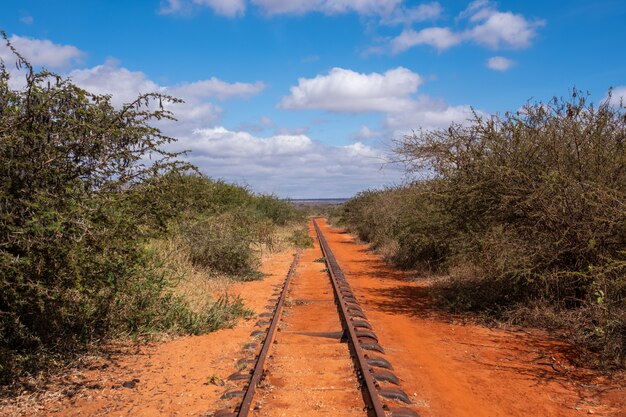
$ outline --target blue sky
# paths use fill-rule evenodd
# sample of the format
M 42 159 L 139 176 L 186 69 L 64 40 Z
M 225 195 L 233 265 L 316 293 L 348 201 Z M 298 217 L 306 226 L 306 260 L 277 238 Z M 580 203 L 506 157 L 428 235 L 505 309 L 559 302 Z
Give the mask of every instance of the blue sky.
M 0 24 L 20 50 L 36 64 L 71 77 L 78 84 L 96 92 L 111 93 L 119 105 L 141 92 L 161 91 L 182 97 L 187 103 L 172 109 L 181 121 L 163 126 L 164 130 L 179 138 L 177 149 L 191 149 L 190 159 L 208 175 L 250 185 L 252 189 L 294 198 L 346 197 L 364 189 L 399 183 L 403 178 L 401 167 L 385 164 L 392 141 L 416 128 L 442 128 L 467 119 L 471 107 L 487 114 L 517 109 L 529 99 L 542 100 L 566 95 L 573 86 L 590 91 L 594 100 L 603 100 L 611 86 L 617 94 L 626 96 L 626 2 L 617 0 L 498 1 L 308 0 L 137 0 L 63 1 L 3 0 Z M 4 49 L 0 49 L 0 58 L 11 59 Z

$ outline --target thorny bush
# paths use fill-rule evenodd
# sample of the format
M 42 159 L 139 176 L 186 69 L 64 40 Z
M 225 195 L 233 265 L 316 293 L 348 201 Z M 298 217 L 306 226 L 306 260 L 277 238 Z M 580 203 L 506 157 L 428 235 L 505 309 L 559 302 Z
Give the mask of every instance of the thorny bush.
M 547 103 L 530 103 L 518 112 L 489 117 L 477 115 L 466 125 L 453 125 L 445 130 L 417 132 L 398 141 L 395 150 L 398 160 L 406 164 L 407 172 L 427 177 L 402 187 L 362 193 L 344 206 L 343 221 L 364 239 L 372 242 L 392 261 L 402 266 L 450 273 L 451 279 L 443 290 L 449 306 L 459 310 L 475 310 L 520 321 L 533 319 L 533 324 L 564 329 L 577 345 L 599 352 L 603 365 L 623 365 L 626 357 L 626 113 L 623 106 L 607 100 L 597 107 L 589 103 L 586 96 L 575 90 L 569 100 L 555 99 Z
M 181 100 L 162 94 L 145 94 L 120 107 L 113 106 L 111 96 L 93 94 L 80 88 L 67 79 L 45 70 L 36 70 L 15 50 L 2 31 L 2 36 L 22 70 L 10 71 L 0 61 L 0 383 L 11 383 L 17 375 L 36 371 L 47 364 L 64 358 L 96 341 L 121 334 L 138 335 L 152 332 L 197 333 L 232 324 L 234 317 L 248 314 L 238 299 L 222 297 L 203 311 L 195 311 L 171 289 L 181 277 L 171 276 L 171 270 L 150 247 L 150 240 L 169 238 L 183 229 L 182 225 L 202 218 L 214 226 L 211 236 L 237 240 L 234 245 L 200 254 L 197 259 L 213 266 L 219 263 L 215 258 L 224 254 L 238 256 L 224 272 L 251 274 L 256 262 L 250 248 L 251 243 L 231 235 L 236 231 L 216 228 L 229 210 L 243 210 L 256 222 L 263 220 L 285 222 L 298 216 L 288 204 L 273 197 L 255 196 L 245 188 L 210 179 L 194 172 L 194 168 L 178 160 L 179 154 L 165 151 L 163 147 L 174 140 L 154 126 L 158 120 L 174 118 L 167 106 Z M 242 229 L 246 222 L 240 219 Z

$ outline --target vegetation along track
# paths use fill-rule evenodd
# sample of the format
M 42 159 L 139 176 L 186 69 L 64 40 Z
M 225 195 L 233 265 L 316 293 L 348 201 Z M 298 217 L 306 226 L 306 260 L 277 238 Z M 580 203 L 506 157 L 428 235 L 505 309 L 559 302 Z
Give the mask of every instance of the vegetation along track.
M 249 356 L 238 361 L 239 371 L 229 377 L 230 385 L 242 382 L 246 387 L 227 390 L 222 397 L 225 408 L 215 413 L 214 417 L 303 415 L 382 416 L 403 417 L 417 416 L 416 412 L 406 406 L 411 403 L 409 397 L 399 386 L 399 381 L 392 371 L 392 366 L 384 357 L 384 351 L 366 317 L 315 219 L 312 223 L 318 238 L 319 248 L 296 255 L 284 284 L 278 287 L 268 311 L 259 315 L 258 329 L 250 336 L 263 339 L 262 344 L 250 343 L 243 347 Z M 321 265 L 315 265 L 323 259 L 327 269 L 320 270 Z M 322 253 L 324 258 L 313 258 Z M 295 280 L 296 268 L 300 270 Z

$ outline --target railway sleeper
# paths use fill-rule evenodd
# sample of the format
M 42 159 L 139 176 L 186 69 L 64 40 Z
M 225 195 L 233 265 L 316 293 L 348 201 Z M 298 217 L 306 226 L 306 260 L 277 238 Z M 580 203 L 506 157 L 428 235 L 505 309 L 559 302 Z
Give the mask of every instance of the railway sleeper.
M 383 388 L 378 390 L 378 394 L 383 397 L 388 399 L 392 399 L 396 400 L 401 401 L 407 404 L 411 404 L 412 403 L 408 395 L 404 391 L 399 388 L 393 387 Z
M 258 345 L 259 344 L 255 342 L 251 342 L 244 345 L 243 348 L 244 351 L 254 351 L 257 349 Z
M 418 413 L 411 409 L 406 407 L 388 407 L 388 411 L 390 411 L 392 416 L 393 417 L 420 417 Z
M 360 318 L 366 320 L 367 318 L 363 312 L 357 311 L 348 311 L 348 315 L 352 318 L 357 317 L 355 318 Z
M 351 320 L 351 322 L 354 328 L 364 328 L 372 330 L 372 327 L 367 321 L 363 320 Z
M 226 400 L 236 398 L 243 398 L 245 394 L 245 391 L 239 390 L 232 390 L 224 393 L 220 398 Z
M 397 376 L 391 372 L 387 370 L 382 369 L 380 370 L 369 370 L 372 372 L 370 372 L 373 378 L 377 381 L 385 382 L 389 382 L 393 384 L 397 385 L 401 384 Z
M 212 416 L 215 417 L 237 417 L 237 413 L 228 409 L 223 409 L 215 412 Z
M 370 357 L 366 355 L 365 354 L 367 363 L 371 366 L 375 366 L 380 368 L 393 369 L 393 368 L 390 362 L 385 359 L 381 357 Z
M 355 329 L 355 333 L 358 338 L 370 338 L 376 340 L 378 343 L 378 339 L 374 332 L 370 330 L 359 330 Z
M 377 351 L 381 353 L 384 353 L 384 349 L 380 346 L 376 340 L 368 337 L 360 337 L 362 338 L 358 338 L 358 342 L 361 348 L 365 350 L 373 350 Z
M 227 378 L 227 379 L 231 381 L 249 381 L 251 377 L 251 373 L 249 372 L 245 373 L 241 372 L 236 372 L 232 374 Z

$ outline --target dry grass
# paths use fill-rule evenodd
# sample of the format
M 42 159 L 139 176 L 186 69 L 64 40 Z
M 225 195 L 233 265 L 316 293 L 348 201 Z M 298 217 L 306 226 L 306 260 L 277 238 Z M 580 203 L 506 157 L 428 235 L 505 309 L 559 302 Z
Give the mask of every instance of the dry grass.
M 304 233 L 304 229 L 308 233 L 306 226 L 299 222 L 295 222 L 282 226 L 276 226 L 272 229 L 271 234 L 268 234 L 267 238 L 256 243 L 254 247 L 261 257 L 262 260 L 273 254 L 295 249 L 299 246 L 294 242 L 294 236 Z
M 170 276 L 176 280 L 170 284 L 172 295 L 182 297 L 192 312 L 199 313 L 211 307 L 219 297 L 227 293 L 234 280 L 225 274 L 219 274 L 212 271 L 194 266 L 184 245 L 176 238 L 155 240 L 150 243 L 150 248 L 155 251 L 164 262 L 162 268 L 167 268 L 171 272 Z

